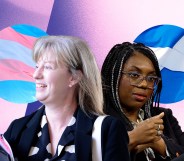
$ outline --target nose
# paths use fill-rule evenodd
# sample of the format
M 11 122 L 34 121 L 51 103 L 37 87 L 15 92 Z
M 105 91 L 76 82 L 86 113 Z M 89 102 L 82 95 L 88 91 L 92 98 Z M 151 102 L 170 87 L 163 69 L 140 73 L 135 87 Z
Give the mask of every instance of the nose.
M 139 85 L 139 87 L 146 88 L 147 88 L 148 84 L 146 77 L 143 77 L 140 82 Z
M 38 67 L 37 67 L 34 72 L 33 74 L 33 78 L 36 79 L 41 79 L 43 76 L 43 69 Z

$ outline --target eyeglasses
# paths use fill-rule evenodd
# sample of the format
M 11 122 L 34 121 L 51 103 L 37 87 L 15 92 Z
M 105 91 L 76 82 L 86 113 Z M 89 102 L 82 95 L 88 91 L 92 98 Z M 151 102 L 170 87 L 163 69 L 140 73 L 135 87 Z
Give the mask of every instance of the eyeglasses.
M 143 76 L 143 75 L 136 72 L 130 72 L 122 71 L 122 74 L 128 75 L 127 76 L 129 79 L 130 84 L 134 86 L 138 86 L 143 80 L 146 80 L 147 84 L 147 88 L 152 89 L 156 88 L 161 79 L 159 77 L 155 76 L 150 76 L 152 75 L 148 76 Z

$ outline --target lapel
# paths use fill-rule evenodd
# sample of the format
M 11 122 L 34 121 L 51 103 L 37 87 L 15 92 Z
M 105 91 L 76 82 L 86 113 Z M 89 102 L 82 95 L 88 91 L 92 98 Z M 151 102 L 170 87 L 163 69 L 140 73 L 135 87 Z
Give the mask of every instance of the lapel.
M 96 117 L 92 115 L 91 117 L 87 116 L 79 107 L 79 110 L 77 114 L 76 131 L 75 135 L 75 140 L 76 154 L 77 160 L 92 160 L 92 156 L 91 153 L 92 152 L 91 147 L 92 135 L 91 137 L 92 132 L 93 124 Z M 21 160 L 25 161 L 28 155 L 32 142 L 37 134 L 37 130 L 39 126 L 40 122 L 40 120 L 43 114 L 44 108 L 42 108 L 38 110 L 26 123 L 25 129 L 22 130 L 22 135 L 21 135 L 17 146 L 18 154 L 22 154 L 18 157 L 22 159 Z
M 91 137 L 93 125 L 95 118 L 94 120 L 94 116 L 92 116 L 88 117 L 79 107 L 78 115 L 77 113 L 76 136 L 75 140 L 76 154 L 77 160 L 92 160 L 91 150 L 91 146 L 92 136 Z
M 41 119 L 43 114 L 44 108 L 42 108 L 38 110 L 27 123 L 25 127 L 26 128 L 22 130 L 22 136 L 21 134 L 20 139 L 18 145 L 17 144 L 18 148 L 17 147 L 18 151 L 19 149 L 18 154 L 21 154 L 21 157 L 19 157 L 23 160 L 27 160 L 26 159 L 29 153 L 29 151 L 31 147 L 32 141 L 33 143 L 34 136 L 36 136 L 37 130 L 40 124 Z

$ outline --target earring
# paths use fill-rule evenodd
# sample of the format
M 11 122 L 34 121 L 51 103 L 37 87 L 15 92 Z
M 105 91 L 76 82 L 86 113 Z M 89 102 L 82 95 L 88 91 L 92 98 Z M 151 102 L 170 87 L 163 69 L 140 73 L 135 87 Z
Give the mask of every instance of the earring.
M 69 84 L 70 89 L 72 86 L 72 84 Z

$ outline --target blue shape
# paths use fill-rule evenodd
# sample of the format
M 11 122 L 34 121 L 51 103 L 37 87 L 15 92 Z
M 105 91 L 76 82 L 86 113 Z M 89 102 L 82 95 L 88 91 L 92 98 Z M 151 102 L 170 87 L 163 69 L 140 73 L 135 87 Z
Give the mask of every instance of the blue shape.
M 47 33 L 40 29 L 34 26 L 29 25 L 25 24 L 20 24 L 12 26 L 11 26 L 15 31 L 25 35 L 32 36 L 38 38 L 42 36 L 43 36 L 47 35 Z
M 27 106 L 25 115 L 29 115 L 34 112 L 38 109 L 40 109 L 38 108 L 42 106 L 42 103 L 38 101 L 34 101 L 36 102 L 29 103 Z
M 163 88 L 161 94 L 161 103 L 165 103 L 165 104 L 178 102 L 184 99 L 184 73 L 182 72 L 176 71 L 172 71 L 166 68 L 163 68 L 161 71 L 162 78 L 163 84 Z
M 160 47 L 165 48 L 163 47 L 168 47 L 172 48 L 178 41 L 179 40 L 183 37 L 184 33 L 184 29 L 177 26 L 171 25 L 159 25 L 150 28 L 141 33 L 134 41 L 135 42 L 139 42 L 143 43 L 147 46 L 152 47 Z
M 28 103 L 36 101 L 35 96 L 36 87 L 35 89 L 35 83 L 31 82 L 16 80 L 7 80 L 5 81 L 0 81 L 0 98 L 1 98 L 10 102 L 17 103 Z

